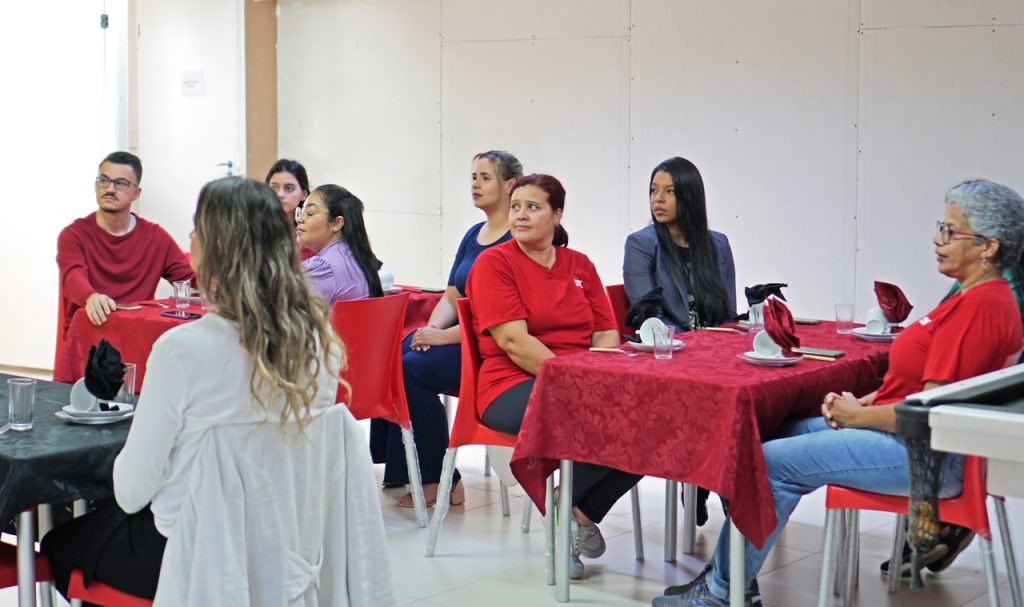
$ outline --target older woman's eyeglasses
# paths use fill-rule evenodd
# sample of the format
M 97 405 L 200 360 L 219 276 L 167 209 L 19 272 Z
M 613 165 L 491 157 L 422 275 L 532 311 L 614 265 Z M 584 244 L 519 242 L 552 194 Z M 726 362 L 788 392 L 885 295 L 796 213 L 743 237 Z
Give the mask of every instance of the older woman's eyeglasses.
M 959 239 L 954 236 L 959 236 L 963 239 L 967 238 L 984 239 L 989 237 L 973 232 L 959 231 L 940 220 L 936 222 L 936 228 L 943 244 L 948 244 L 954 240 Z

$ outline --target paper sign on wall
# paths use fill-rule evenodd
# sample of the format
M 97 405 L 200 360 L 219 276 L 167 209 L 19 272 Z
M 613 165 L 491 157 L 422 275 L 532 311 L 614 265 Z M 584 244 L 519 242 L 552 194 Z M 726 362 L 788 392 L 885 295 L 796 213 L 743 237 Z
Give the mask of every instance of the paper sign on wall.
M 181 95 L 184 97 L 201 97 L 205 96 L 205 91 L 204 72 L 201 70 L 187 70 L 181 72 Z

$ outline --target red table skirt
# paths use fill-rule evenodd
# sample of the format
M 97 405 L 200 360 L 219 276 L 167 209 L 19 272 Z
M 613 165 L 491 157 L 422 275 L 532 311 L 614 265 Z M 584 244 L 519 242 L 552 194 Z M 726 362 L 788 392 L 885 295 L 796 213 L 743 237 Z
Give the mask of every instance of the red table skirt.
M 846 351 L 846 356 L 834 362 L 802 360 L 792 367 L 758 367 L 737 359 L 737 354 L 751 350 L 751 335 L 700 331 L 678 335 L 687 345 L 670 360 L 656 360 L 651 353 L 629 358 L 620 354 L 586 352 L 548 360 L 541 367 L 528 406 L 512 462 L 512 470 L 534 502 L 543 510 L 545 479 L 563 459 L 599 464 L 634 473 L 693 483 L 729 499 L 733 520 L 748 539 L 760 546 L 775 527 L 775 518 L 760 444 L 787 418 L 819 415 L 823 397 L 828 391 L 866 393 L 878 388 L 887 365 L 889 344 L 868 343 L 847 335 L 836 335 L 833 322 L 797 328 L 803 345 Z
M 102 326 L 95 326 L 90 323 L 83 309 L 79 309 L 73 317 L 66 336 L 63 350 L 54 370 L 54 382 L 73 383 L 83 376 L 90 347 L 105 338 L 119 351 L 124 362 L 136 364 L 136 390 L 141 390 L 146 370 L 146 363 L 153 344 L 166 331 L 188 321 L 161 316 L 166 309 L 155 306 L 146 306 L 141 309 L 128 311 L 115 311 Z M 423 292 L 413 287 L 402 287 L 411 292 L 405 320 L 404 336 L 425 324 L 442 294 Z M 205 314 L 205 310 L 193 306 L 188 311 Z M 162 300 L 161 303 L 173 305 L 172 300 Z

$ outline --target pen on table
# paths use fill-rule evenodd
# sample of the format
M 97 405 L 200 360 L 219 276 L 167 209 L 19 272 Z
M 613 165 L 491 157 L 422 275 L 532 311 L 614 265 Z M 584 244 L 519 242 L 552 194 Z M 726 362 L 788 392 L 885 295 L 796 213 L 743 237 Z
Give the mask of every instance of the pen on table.
M 617 348 L 605 347 L 590 347 L 588 351 L 597 352 L 601 352 L 616 353 L 623 351 Z
M 802 357 L 806 359 L 822 361 L 831 362 L 835 362 L 837 359 L 834 357 L 821 356 L 808 354 L 803 354 Z

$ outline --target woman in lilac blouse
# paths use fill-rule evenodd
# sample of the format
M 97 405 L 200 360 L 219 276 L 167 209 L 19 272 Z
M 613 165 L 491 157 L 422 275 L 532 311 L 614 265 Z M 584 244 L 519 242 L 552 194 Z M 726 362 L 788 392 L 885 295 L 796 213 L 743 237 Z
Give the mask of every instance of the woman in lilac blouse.
M 331 184 L 321 186 L 312 192 L 297 213 L 296 235 L 299 244 L 316 253 L 301 264 L 316 292 L 331 306 L 338 301 L 382 296 L 382 289 L 378 274 L 381 263 L 373 254 L 364 225 L 362 201 L 343 187 Z

